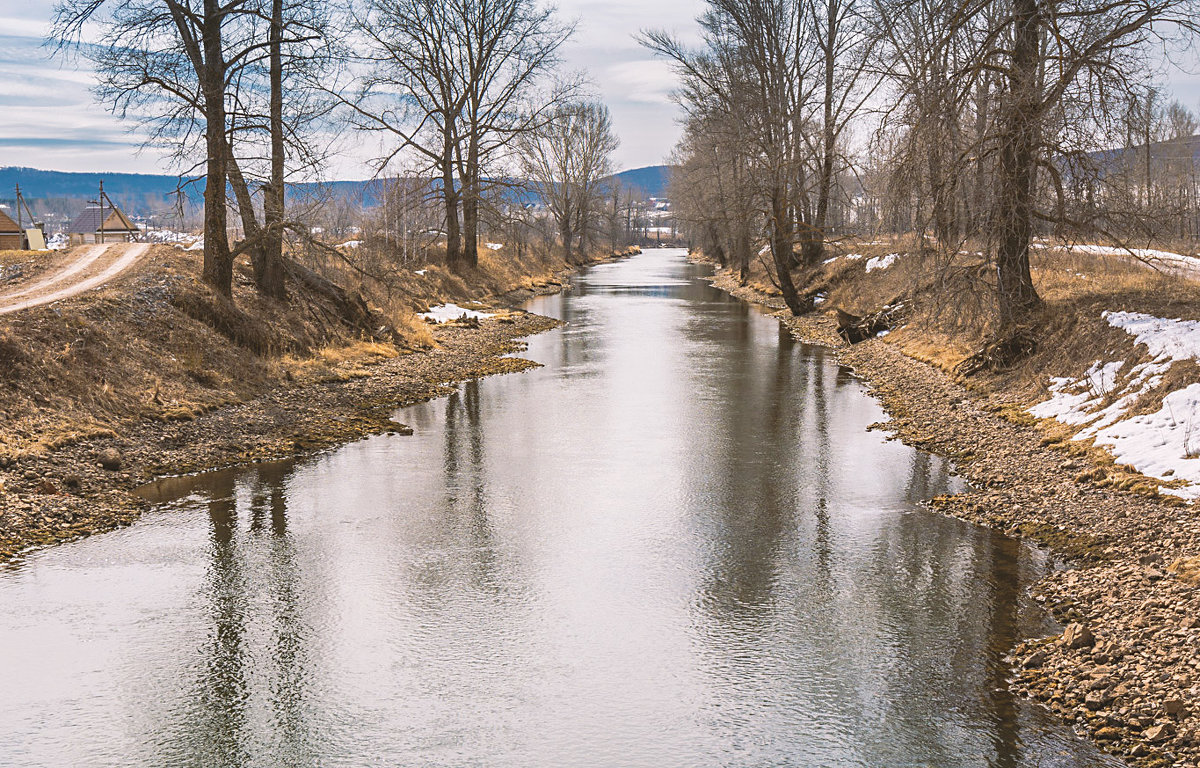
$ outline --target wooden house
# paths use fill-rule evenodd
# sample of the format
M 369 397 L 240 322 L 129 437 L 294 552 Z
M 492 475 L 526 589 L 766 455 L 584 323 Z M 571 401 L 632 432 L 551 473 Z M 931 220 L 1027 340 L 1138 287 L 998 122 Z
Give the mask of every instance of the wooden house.
M 0 250 L 20 250 L 24 248 L 24 234 L 16 222 L 4 211 L 0 209 Z
M 137 227 L 120 209 L 110 205 L 93 205 L 86 207 L 74 221 L 68 230 L 71 245 L 117 242 L 134 242 L 142 233 Z

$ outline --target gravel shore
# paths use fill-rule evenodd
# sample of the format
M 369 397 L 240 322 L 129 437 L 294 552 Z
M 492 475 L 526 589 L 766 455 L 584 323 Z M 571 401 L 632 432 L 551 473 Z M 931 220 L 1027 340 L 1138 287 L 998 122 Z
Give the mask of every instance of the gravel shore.
M 0 467 L 0 564 L 33 547 L 62 542 L 125 525 L 135 520 L 147 505 L 129 491 L 157 477 L 205 471 L 233 465 L 314 453 L 372 434 L 391 432 L 404 433 L 409 428 L 390 420 L 397 408 L 449 394 L 452 382 L 535 367 L 535 362 L 507 356 L 524 348 L 518 338 L 556 328 L 558 321 L 524 312 L 518 312 L 470 326 L 442 326 L 434 332 L 440 347 L 353 368 L 344 376 L 274 390 L 257 398 L 183 421 L 143 422 L 123 434 L 82 441 L 41 456 L 27 455 Z
M 1066 627 L 1063 635 L 1029 640 L 1012 650 L 1012 688 L 1036 700 L 1111 752 L 1138 766 L 1200 766 L 1200 588 L 1200 521 L 1192 507 L 1102 486 L 1106 470 L 1086 458 L 1046 444 L 1037 428 L 1003 418 L 1001 399 L 967 389 L 947 375 L 877 338 L 848 348 L 837 335 L 833 321 L 819 314 L 793 319 L 784 311 L 778 315 L 799 340 L 840 348 L 839 359 L 872 387 L 892 418 L 881 426 L 910 445 L 953 459 L 972 489 L 963 494 L 930 501 L 932 509 L 1047 545 L 1071 564 L 1036 585 L 1034 597 Z M 752 296 L 727 274 L 718 274 L 713 284 L 743 298 L 772 304 L 772 297 Z

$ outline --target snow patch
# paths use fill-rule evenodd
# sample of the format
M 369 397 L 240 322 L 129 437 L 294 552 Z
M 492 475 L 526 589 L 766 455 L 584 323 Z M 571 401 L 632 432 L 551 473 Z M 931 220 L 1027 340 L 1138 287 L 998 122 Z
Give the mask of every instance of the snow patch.
M 490 314 L 463 308 L 453 303 L 431 307 L 429 311 L 420 315 L 424 319 L 433 321 L 439 324 L 461 319 L 486 319 L 494 316 Z
M 1155 360 L 1166 359 L 1171 361 L 1200 360 L 1200 321 L 1187 321 L 1179 319 L 1165 319 L 1142 313 L 1106 311 L 1102 316 L 1114 327 L 1124 330 L 1135 338 L 1135 343 L 1147 346 Z
M 494 251 L 498 251 L 505 247 L 505 245 L 500 243 L 492 243 L 490 242 L 486 244 L 487 249 Z
M 1096 361 L 1080 380 L 1058 377 L 1051 380 L 1050 399 L 1029 409 L 1030 414 L 1039 418 L 1052 418 L 1069 425 L 1082 427 L 1073 440 L 1093 439 L 1095 445 L 1108 448 L 1117 462 L 1128 465 L 1143 475 L 1165 481 L 1183 481 L 1183 486 L 1161 490 L 1188 500 L 1200 499 L 1200 382 L 1167 394 L 1158 413 L 1126 417 L 1142 396 L 1157 388 L 1174 363 L 1200 359 L 1200 322 L 1160 318 L 1143 313 L 1107 311 L 1102 316 L 1112 326 L 1123 330 L 1148 349 L 1153 360 L 1127 368 L 1127 363 Z
M 1200 499 L 1200 383 L 1195 383 L 1165 396 L 1162 408 L 1156 413 L 1131 417 L 1102 430 L 1096 435 L 1095 444 L 1108 447 L 1117 461 L 1131 466 L 1142 474 L 1162 480 L 1181 480 L 1188 484 L 1184 487 L 1163 489 L 1163 492 L 1191 500 Z
M 419 270 L 414 270 L 414 274 L 418 275 L 423 276 L 427 273 L 428 269 L 421 269 Z
M 339 244 L 336 248 L 356 249 L 362 245 L 362 240 L 352 240 Z
M 885 256 L 875 257 L 868 260 L 866 266 L 866 272 L 869 273 L 876 270 L 882 270 L 890 268 L 896 261 L 900 254 L 896 253 L 892 253 Z
M 1058 245 L 1041 242 L 1030 245 L 1038 249 L 1054 249 L 1102 257 L 1132 257 L 1155 266 L 1169 266 L 1180 267 L 1191 270 L 1200 270 L 1200 258 L 1162 250 L 1133 248 L 1127 249 L 1118 247 L 1086 244 L 1074 245 Z

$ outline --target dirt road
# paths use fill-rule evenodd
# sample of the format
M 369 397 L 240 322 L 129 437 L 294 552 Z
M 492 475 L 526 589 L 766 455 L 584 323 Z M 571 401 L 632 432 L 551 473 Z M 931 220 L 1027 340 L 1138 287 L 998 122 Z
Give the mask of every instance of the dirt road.
M 82 250 L 77 257 L 63 268 L 43 278 L 32 284 L 8 293 L 0 293 L 0 315 L 11 313 L 65 299 L 102 286 L 125 271 L 139 260 L 149 248 L 148 244 L 121 244 L 92 245 Z

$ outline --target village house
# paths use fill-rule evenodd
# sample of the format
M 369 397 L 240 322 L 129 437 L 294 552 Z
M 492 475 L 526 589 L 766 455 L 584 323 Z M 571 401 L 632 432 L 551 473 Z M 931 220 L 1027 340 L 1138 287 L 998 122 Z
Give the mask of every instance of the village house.
M 142 233 L 133 222 L 118 208 L 110 204 L 101 206 L 92 204 L 85 208 L 69 227 L 68 232 L 71 245 L 75 245 L 114 242 L 134 242 Z
M 24 238 L 23 233 L 17 223 L 4 211 L 0 209 L 0 250 L 21 250 L 24 246 Z

